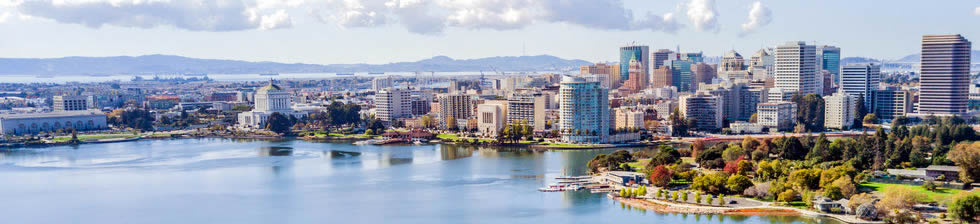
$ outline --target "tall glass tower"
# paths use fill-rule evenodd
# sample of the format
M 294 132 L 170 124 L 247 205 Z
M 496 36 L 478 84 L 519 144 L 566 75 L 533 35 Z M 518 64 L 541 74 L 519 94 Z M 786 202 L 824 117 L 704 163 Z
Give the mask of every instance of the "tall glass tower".
M 650 62 L 649 57 L 649 46 L 629 45 L 631 46 L 624 46 L 620 48 L 620 80 L 624 81 L 628 81 L 630 72 L 629 67 L 630 60 L 634 58 L 642 64 L 642 68 L 643 74 L 649 75 L 649 66 Z
M 825 45 L 818 48 L 819 63 L 821 64 L 820 69 L 829 71 L 832 75 L 834 83 L 840 83 L 840 73 L 841 69 L 840 64 L 840 59 L 841 55 L 840 48 L 833 46 L 829 46 Z

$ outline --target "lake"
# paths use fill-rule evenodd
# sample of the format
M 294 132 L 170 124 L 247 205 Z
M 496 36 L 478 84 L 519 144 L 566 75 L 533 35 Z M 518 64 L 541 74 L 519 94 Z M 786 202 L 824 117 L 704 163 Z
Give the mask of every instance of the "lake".
M 664 214 L 630 208 L 599 194 L 576 192 L 541 193 L 536 189 L 553 182 L 556 175 L 584 175 L 586 162 L 599 153 L 608 153 L 614 150 L 549 151 L 539 152 L 514 148 L 484 148 L 450 145 L 409 145 L 381 146 L 315 142 L 297 140 L 271 141 L 215 139 L 173 139 L 8 150 L 0 153 L 0 215 L 5 223 L 624 223 L 831 223 L 823 219 L 777 216 L 734 216 L 679 214 Z

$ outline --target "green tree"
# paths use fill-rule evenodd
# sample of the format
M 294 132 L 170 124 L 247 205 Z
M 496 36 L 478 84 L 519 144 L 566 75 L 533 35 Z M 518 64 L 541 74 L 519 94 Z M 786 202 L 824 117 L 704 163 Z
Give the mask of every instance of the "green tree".
M 718 204 L 719 206 L 723 206 L 725 205 L 725 201 L 724 199 L 725 195 L 719 195 L 718 198 Z
M 714 199 L 712 195 L 708 194 L 707 196 L 706 194 L 706 204 L 710 204 L 708 205 L 712 204 Z
M 787 202 L 795 201 L 795 199 L 798 195 L 795 191 L 791 189 L 788 189 L 782 193 L 779 194 L 777 198 L 778 201 Z
M 671 199 L 672 197 L 672 201 L 676 201 L 678 200 L 678 196 L 679 196 L 677 191 L 673 191 L 675 192 L 672 192 Z
M 737 193 L 742 193 L 746 189 L 753 186 L 751 179 L 746 176 L 737 174 L 729 177 L 727 181 L 726 187 L 728 188 L 730 192 Z
M 798 94 L 795 94 L 792 100 L 793 102 L 797 103 L 799 109 L 797 111 L 797 124 L 803 124 L 806 130 L 814 132 L 821 131 L 823 130 L 824 122 L 824 111 L 825 103 L 822 97 L 816 94 L 808 94 L 802 97 Z
M 874 113 L 869 113 L 863 117 L 863 123 L 872 124 L 878 123 L 877 122 L 878 118 L 877 117 Z
M 281 134 L 290 134 L 290 129 L 292 125 L 289 120 L 286 116 L 278 112 L 274 112 L 268 117 L 265 128 L 276 133 Z
M 682 191 L 681 194 L 681 200 L 685 202 L 689 201 L 688 200 L 688 192 L 686 191 Z
M 970 195 L 963 196 L 957 199 L 950 205 L 948 210 L 952 217 L 963 222 L 968 223 L 975 223 L 980 220 L 980 200 L 980 196 L 973 194 L 968 194 Z
M 979 179 L 980 179 L 980 142 L 975 142 L 971 143 L 962 143 L 955 146 L 953 150 L 950 151 L 948 157 L 952 159 L 960 169 L 960 180 L 966 183 L 973 183 Z
M 701 204 L 702 199 L 702 195 L 698 192 L 695 191 L 694 193 L 694 197 L 695 203 L 699 204 L 700 202 Z
M 671 114 L 670 113 L 669 120 L 671 121 L 672 133 L 673 136 L 688 136 L 688 126 L 687 121 L 684 117 L 680 112 L 679 108 L 675 108 Z

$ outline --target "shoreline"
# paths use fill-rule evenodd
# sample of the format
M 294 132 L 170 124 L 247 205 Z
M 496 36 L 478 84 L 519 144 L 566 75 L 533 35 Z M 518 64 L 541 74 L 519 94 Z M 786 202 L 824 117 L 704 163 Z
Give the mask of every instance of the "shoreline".
M 830 218 L 844 223 L 855 224 L 874 224 L 885 223 L 880 221 L 869 221 L 857 219 L 852 216 L 848 216 L 832 214 L 826 214 L 794 208 L 785 208 L 773 207 L 769 205 L 746 208 L 733 208 L 710 206 L 670 203 L 657 200 L 623 198 L 609 195 L 607 197 L 618 202 L 634 207 L 649 210 L 660 213 L 708 214 L 731 215 L 758 216 L 786 216 L 817 217 Z

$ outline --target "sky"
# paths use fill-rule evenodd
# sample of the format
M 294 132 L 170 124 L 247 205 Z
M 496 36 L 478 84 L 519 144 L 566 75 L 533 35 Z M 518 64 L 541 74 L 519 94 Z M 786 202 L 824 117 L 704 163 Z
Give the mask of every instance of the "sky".
M 210 0 L 0 0 L 0 58 L 51 58 L 71 56 L 129 56 L 163 54 L 202 58 L 325 64 L 369 63 L 374 64 L 420 60 L 442 55 L 458 59 L 547 54 L 569 59 L 580 59 L 594 62 L 618 60 L 618 47 L 634 42 L 655 49 L 667 48 L 690 52 L 702 51 L 708 56 L 719 56 L 733 49 L 747 57 L 762 47 L 773 46 L 789 41 L 804 41 L 841 47 L 844 58 L 854 56 L 894 59 L 919 52 L 921 35 L 958 33 L 975 42 L 980 41 L 980 0 L 923 1 L 919 0 L 625 0 Z

